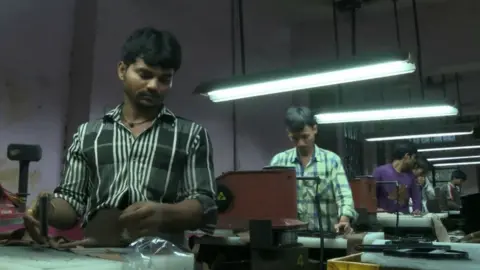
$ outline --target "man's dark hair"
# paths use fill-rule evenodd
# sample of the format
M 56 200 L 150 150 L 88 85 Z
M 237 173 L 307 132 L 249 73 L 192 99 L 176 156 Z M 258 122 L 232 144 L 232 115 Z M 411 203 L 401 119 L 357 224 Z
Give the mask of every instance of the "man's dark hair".
M 309 108 L 305 107 L 289 107 L 286 113 L 285 122 L 288 130 L 292 132 L 299 132 L 303 130 L 307 126 L 313 127 L 316 123 L 315 117 Z
M 169 69 L 173 69 L 176 71 L 180 68 L 182 60 L 182 50 L 178 41 L 174 35 L 167 31 L 160 31 L 150 27 L 145 27 L 136 30 L 129 36 L 122 46 L 121 55 L 122 60 L 127 66 L 136 62 L 137 58 L 141 58 L 148 66 L 155 67 L 159 67 Z
M 423 169 L 424 174 L 425 173 L 428 173 L 431 169 L 431 165 L 425 157 L 421 155 L 417 155 L 416 158 L 416 163 L 415 167 L 418 168 Z
M 451 180 L 456 179 L 460 179 L 464 181 L 467 180 L 467 176 L 466 173 L 460 170 L 456 170 L 452 172 L 451 176 Z
M 395 160 L 401 160 L 406 155 L 416 155 L 418 151 L 416 145 L 410 142 L 402 142 L 404 143 L 399 143 L 395 145 L 394 150 L 392 154 L 392 159 Z

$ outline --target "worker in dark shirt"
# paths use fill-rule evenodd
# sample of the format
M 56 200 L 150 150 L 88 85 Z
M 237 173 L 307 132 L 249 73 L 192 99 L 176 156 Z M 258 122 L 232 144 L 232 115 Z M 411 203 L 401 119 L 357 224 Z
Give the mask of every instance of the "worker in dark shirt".
M 462 206 L 461 203 L 461 187 L 467 179 L 467 175 L 463 171 L 459 170 L 452 171 L 450 182 L 440 187 L 439 193 L 440 205 L 442 210 L 460 210 Z
M 216 226 L 217 210 L 215 201 L 216 193 L 216 185 L 213 168 L 212 144 L 206 129 L 194 122 L 176 115 L 164 105 L 164 100 L 172 85 L 174 77 L 182 62 L 181 46 L 171 33 L 147 27 L 134 31 L 123 45 L 121 58 L 116 69 L 119 81 L 124 87 L 119 92 L 124 98 L 122 103 L 99 119 L 93 120 L 80 125 L 68 150 L 63 178 L 60 184 L 52 193 L 48 219 L 50 225 L 59 229 L 69 229 L 81 220 L 86 228 L 86 234 L 89 227 L 100 216 L 108 216 L 107 209 L 120 210 L 121 216 L 106 221 L 121 225 L 133 239 L 143 236 L 156 236 L 163 233 L 165 239 L 181 245 L 184 238 L 184 231 L 200 229 L 211 234 Z M 46 242 L 37 235 L 39 230 L 38 213 L 34 208 L 25 218 L 25 225 L 32 237 L 39 242 Z

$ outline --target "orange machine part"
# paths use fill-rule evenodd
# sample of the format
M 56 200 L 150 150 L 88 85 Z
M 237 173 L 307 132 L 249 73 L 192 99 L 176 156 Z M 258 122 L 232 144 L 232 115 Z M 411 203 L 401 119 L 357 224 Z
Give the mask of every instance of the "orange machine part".
M 278 227 L 287 226 L 285 227 L 304 225 L 297 221 L 297 200 L 296 175 L 294 170 L 286 169 L 276 169 L 274 170 L 250 171 L 227 172 L 217 178 L 217 184 L 226 186 L 233 194 L 233 203 L 227 211 L 219 215 L 217 229 L 247 229 L 249 220 L 272 220 L 273 226 Z
M 352 192 L 355 208 L 362 208 L 366 209 L 368 213 L 376 213 L 377 209 L 376 186 L 376 182 L 374 178 L 370 176 L 358 176 L 353 179 L 349 181 Z

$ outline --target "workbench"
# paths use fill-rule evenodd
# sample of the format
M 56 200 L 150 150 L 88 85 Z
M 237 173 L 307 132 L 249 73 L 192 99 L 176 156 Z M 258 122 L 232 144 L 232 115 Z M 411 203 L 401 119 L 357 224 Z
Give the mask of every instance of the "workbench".
M 118 261 L 101 259 L 66 251 L 61 251 L 45 248 L 36 248 L 28 246 L 21 247 L 17 246 L 2 246 L 0 249 L 0 270 L 57 270 L 55 269 L 70 270 L 92 269 L 99 270 L 115 270 L 126 269 L 123 262 Z M 164 267 L 159 269 L 194 270 L 194 261 L 193 254 L 188 256 L 166 255 L 157 255 L 153 260 L 152 265 Z M 83 249 L 85 254 L 90 253 L 100 252 L 100 249 Z M 159 268 L 146 268 L 149 269 L 157 269 Z

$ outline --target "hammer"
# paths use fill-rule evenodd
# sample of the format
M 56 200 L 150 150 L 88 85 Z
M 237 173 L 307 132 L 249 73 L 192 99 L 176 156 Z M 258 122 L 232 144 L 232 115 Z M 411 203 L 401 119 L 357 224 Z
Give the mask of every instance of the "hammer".
M 16 144 L 10 144 L 7 148 L 7 156 L 9 160 L 15 161 L 19 161 L 19 171 L 18 192 L 18 196 L 23 197 L 25 201 L 19 205 L 19 212 L 25 212 L 26 205 L 26 199 L 28 195 L 28 186 L 29 170 L 29 166 L 30 162 L 38 162 L 42 157 L 42 148 L 38 145 Z

